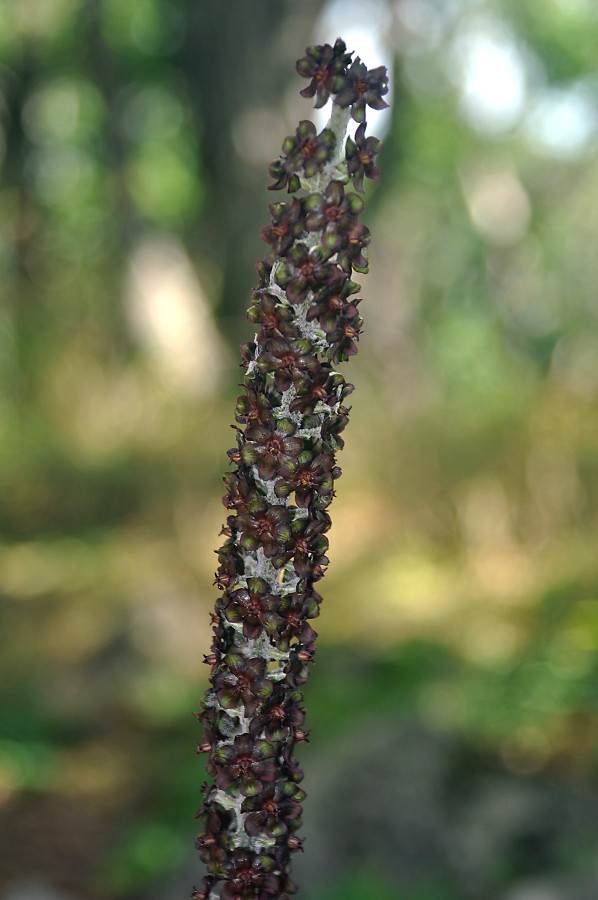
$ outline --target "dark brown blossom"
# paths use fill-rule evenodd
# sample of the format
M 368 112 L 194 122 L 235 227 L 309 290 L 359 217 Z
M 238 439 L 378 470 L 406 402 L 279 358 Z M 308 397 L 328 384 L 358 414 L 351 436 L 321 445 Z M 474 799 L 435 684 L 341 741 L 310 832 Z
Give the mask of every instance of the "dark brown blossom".
M 319 607 L 312 594 L 303 594 L 296 592 L 283 598 L 279 610 L 279 614 L 281 622 L 276 635 L 278 646 L 285 649 L 289 647 L 292 641 L 297 641 L 303 644 L 310 644 L 315 641 L 317 634 L 305 620 L 319 616 Z
M 278 567 L 291 558 L 296 573 L 301 576 L 307 575 L 315 564 L 325 565 L 329 562 L 325 555 L 329 542 L 323 533 L 330 528 L 330 519 L 325 512 L 314 512 L 312 518 L 297 518 L 292 523 L 292 535 L 285 548 L 278 558 L 274 559 L 274 564 Z
M 333 371 L 327 366 L 322 368 L 320 372 L 309 380 L 302 383 L 297 390 L 296 395 L 290 405 L 290 411 L 307 415 L 314 412 L 318 404 L 333 405 L 340 401 L 354 390 L 354 386 L 346 382 L 341 374 Z
M 345 194 L 343 184 L 339 181 L 332 181 L 326 188 L 324 194 L 313 194 L 304 199 L 304 205 L 306 212 L 305 226 L 307 231 L 322 231 L 321 242 L 326 251 L 336 252 L 347 244 L 347 234 L 357 223 L 357 217 L 362 210 L 364 205 L 363 200 L 354 193 Z
M 220 589 L 224 589 L 230 585 L 237 575 L 243 573 L 243 564 L 239 554 L 239 549 L 237 543 L 231 539 L 215 552 L 217 553 L 219 564 L 216 575 L 215 582 Z
M 195 846 L 199 853 L 200 859 L 208 865 L 213 871 L 221 868 L 227 864 L 228 856 L 225 838 L 226 832 L 231 821 L 230 813 L 218 807 L 213 807 L 204 813 L 205 832 L 197 838 Z
M 275 780 L 278 770 L 273 758 L 275 754 L 274 748 L 267 741 L 253 738 L 248 734 L 243 734 L 234 738 L 233 743 L 223 744 L 215 750 L 208 766 L 208 771 L 215 776 L 216 787 L 224 791 L 233 786 L 237 786 L 243 796 L 253 796 L 258 794 L 265 784 Z
M 247 813 L 245 821 L 245 831 L 252 837 L 261 834 L 277 838 L 287 833 L 290 826 L 294 830 L 299 826 L 302 809 L 299 800 L 304 799 L 305 793 L 292 782 L 283 782 L 265 786 L 261 794 L 253 797 L 247 797 L 242 804 L 242 812 Z
M 224 612 L 226 620 L 234 624 L 242 623 L 243 636 L 250 639 L 256 638 L 263 627 L 269 635 L 274 632 L 278 623 L 276 612 L 279 602 L 279 598 L 269 592 L 267 583 L 259 577 L 249 577 L 247 581 L 247 588 L 240 588 L 230 593 Z
M 285 741 L 288 737 L 293 735 L 296 729 L 303 726 L 305 718 L 305 713 L 301 705 L 304 696 L 298 691 L 291 691 L 277 684 L 273 693 L 261 711 L 252 721 L 250 725 L 250 731 L 256 738 L 263 733 L 269 742 L 276 742 Z
M 259 658 L 247 659 L 235 653 L 229 653 L 225 658 L 223 668 L 213 678 L 213 687 L 220 704 L 225 709 L 235 709 L 242 705 L 246 715 L 253 715 L 258 707 L 262 703 L 270 696 L 273 688 L 272 684 L 265 676 L 265 664 L 263 659 Z
M 343 84 L 343 76 L 351 60 L 352 52 L 347 53 L 345 42 L 339 38 L 335 42 L 334 47 L 328 44 L 310 46 L 306 48 L 306 56 L 296 62 L 297 74 L 311 79 L 309 86 L 300 91 L 301 95 L 308 98 L 316 96 L 315 108 L 320 108 L 326 103 L 331 93 L 335 93 Z
M 259 359 L 258 364 L 259 370 L 264 373 L 270 372 L 274 374 L 274 386 L 281 391 L 285 391 L 293 384 L 298 385 L 317 373 L 320 368 L 320 364 L 314 352 L 314 348 L 308 340 L 301 339 L 290 342 L 280 339 L 274 339 L 266 344 L 266 350 Z
M 307 313 L 307 320 L 312 321 L 315 317 L 328 336 L 335 332 L 339 319 L 343 317 L 352 316 L 356 313 L 356 302 L 347 299 L 354 293 L 360 289 L 360 285 L 350 280 L 345 273 L 338 269 L 333 279 L 318 291 Z
M 250 426 L 245 433 L 245 442 L 242 448 L 242 460 L 248 466 L 256 466 L 260 478 L 268 480 L 276 476 L 284 460 L 293 459 L 299 455 L 303 449 L 303 442 L 301 438 L 293 437 L 296 427 L 290 419 L 279 419 L 274 428 L 261 425 Z
M 235 415 L 236 421 L 242 424 L 251 425 L 270 425 L 274 423 L 273 407 L 275 404 L 275 399 L 271 393 L 267 397 L 265 393 L 253 389 L 250 385 L 245 385 L 245 394 L 240 396 L 237 400 Z
M 260 500 L 255 502 L 250 509 L 245 510 L 235 517 L 231 517 L 235 527 L 239 532 L 239 543 L 244 550 L 252 551 L 261 548 L 268 559 L 280 555 L 291 536 L 288 508 L 281 506 L 269 506 L 266 500 Z
M 290 251 L 286 260 L 281 264 L 276 273 L 276 282 L 285 289 L 289 300 L 293 304 L 299 304 L 304 300 L 308 292 L 317 290 L 334 278 L 338 270 L 334 264 L 327 262 L 332 253 L 320 246 L 309 250 L 305 244 L 297 244 Z
M 250 308 L 247 316 L 250 321 L 262 326 L 257 336 L 258 341 L 263 342 L 275 337 L 290 338 L 295 337 L 296 331 L 295 314 L 291 308 L 282 304 L 275 296 L 262 291 L 257 297 L 257 301 Z
M 373 163 L 381 148 L 381 142 L 373 136 L 365 137 L 365 123 L 357 128 L 354 141 L 347 137 L 346 146 L 346 158 L 348 175 L 351 179 L 356 190 L 363 191 L 363 178 L 367 177 L 375 180 L 380 178 L 380 169 Z
M 334 457 L 330 454 L 320 454 L 315 457 L 302 461 L 300 457 L 295 460 L 286 460 L 279 469 L 279 477 L 274 485 L 275 494 L 280 498 L 287 498 L 291 492 L 295 491 L 295 501 L 298 507 L 307 508 L 317 496 L 318 500 L 318 509 L 328 505 L 332 501 L 334 478 L 340 476 L 340 470 L 334 466 Z
M 346 361 L 349 357 L 354 355 L 358 352 L 357 343 L 361 331 L 362 319 L 356 309 L 355 311 L 342 317 L 339 321 L 335 330 L 329 337 L 331 342 L 331 355 L 334 362 Z
M 279 878 L 271 872 L 276 866 L 274 859 L 266 854 L 257 854 L 245 849 L 235 849 L 232 854 L 231 861 L 226 873 L 226 878 L 220 893 L 221 900 L 267 900 L 272 900 L 279 894 Z
M 360 223 L 356 222 L 343 236 L 343 243 L 338 258 L 338 264 L 349 276 L 353 269 L 360 273 L 364 274 L 368 272 L 368 265 L 367 248 L 369 244 L 371 235 L 369 229 Z
M 272 224 L 260 228 L 260 236 L 264 241 L 272 246 L 272 253 L 276 256 L 285 256 L 295 241 L 304 231 L 304 216 L 302 202 L 294 197 L 290 204 L 280 201 L 269 204 L 268 209 L 272 218 Z
M 341 432 L 343 431 L 348 423 L 348 411 L 344 406 L 340 406 L 337 414 L 326 417 L 322 427 L 322 439 L 324 447 L 332 452 L 344 448 L 344 439 L 340 437 Z
M 383 65 L 370 71 L 357 57 L 343 79 L 343 84 L 336 95 L 335 102 L 343 108 L 350 106 L 353 119 L 361 123 L 365 122 L 365 108 L 367 104 L 374 109 L 379 110 L 386 108 L 388 104 L 382 98 L 388 91 L 388 78 L 386 69 Z
M 251 498 L 256 496 L 256 492 L 255 487 L 251 485 L 246 476 L 231 472 L 227 472 L 222 478 L 228 489 L 222 499 L 223 505 L 229 509 L 239 509 L 244 507 L 251 503 Z
M 281 158 L 273 162 L 269 168 L 269 174 L 275 180 L 267 189 L 274 190 L 280 189 L 286 186 L 290 194 L 300 188 L 300 174 L 309 179 L 317 174 L 327 161 L 336 142 L 336 137 L 331 130 L 325 129 L 318 135 L 315 125 L 309 120 L 302 120 L 296 130 L 295 135 L 287 136 L 283 142 Z

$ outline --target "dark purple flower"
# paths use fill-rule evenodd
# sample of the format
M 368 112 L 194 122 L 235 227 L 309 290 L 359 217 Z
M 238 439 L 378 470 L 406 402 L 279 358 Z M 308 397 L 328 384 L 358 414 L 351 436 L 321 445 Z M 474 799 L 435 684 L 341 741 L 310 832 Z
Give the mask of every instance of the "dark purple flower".
M 350 280 L 342 270 L 337 269 L 337 273 L 331 281 L 319 290 L 314 299 L 314 303 L 309 308 L 307 314 L 308 322 L 317 318 L 320 325 L 328 335 L 333 333 L 336 329 L 340 318 L 354 315 L 356 311 L 355 301 L 349 301 L 349 296 L 360 289 L 360 285 Z
M 296 729 L 303 726 L 306 714 L 300 705 L 304 697 L 300 692 L 287 690 L 283 686 L 277 685 L 267 703 L 259 714 L 250 722 L 250 733 L 257 737 L 263 733 L 269 742 L 277 742 L 285 740 L 294 733 Z
M 299 838 L 295 834 L 287 836 L 287 847 L 290 852 L 295 852 L 299 851 L 303 852 L 303 840 Z
M 305 508 L 310 505 L 315 494 L 318 501 L 318 508 L 322 508 L 331 502 L 333 495 L 334 478 L 340 476 L 340 470 L 334 466 L 334 457 L 330 454 L 320 454 L 314 458 L 309 458 L 302 463 L 300 456 L 297 460 L 287 460 L 280 466 L 279 477 L 274 486 L 275 494 L 281 498 L 287 498 L 291 492 L 295 491 L 295 501 L 298 507 Z
M 296 62 L 296 67 L 299 75 L 311 79 L 310 84 L 299 93 L 303 96 L 309 98 L 316 95 L 315 107 L 319 108 L 325 105 L 331 93 L 335 93 L 342 85 L 343 81 L 342 77 L 351 61 L 352 52 L 347 53 L 344 41 L 339 38 L 335 42 L 334 47 L 328 44 L 310 46 L 306 48 L 306 56 Z
M 353 314 L 346 316 L 339 320 L 336 330 L 329 337 L 331 344 L 331 357 L 334 362 L 346 361 L 350 357 L 358 353 L 357 343 L 361 329 L 362 321 L 361 317 L 356 310 Z
M 257 263 L 255 265 L 256 270 L 259 277 L 259 283 L 258 290 L 267 287 L 270 281 L 270 274 L 275 260 L 269 255 Z
M 212 871 L 216 871 L 226 865 L 228 854 L 225 843 L 224 837 L 231 820 L 230 813 L 218 807 L 209 808 L 206 804 L 202 812 L 205 825 L 205 832 L 198 837 L 195 843 L 195 847 L 199 852 L 200 859 L 209 866 Z
M 273 759 L 275 752 L 271 744 L 263 740 L 256 740 L 247 733 L 235 737 L 233 743 L 224 744 L 218 747 L 208 765 L 208 772 L 214 775 L 216 786 L 221 790 L 226 790 L 233 785 L 237 785 L 243 796 L 253 796 L 258 794 L 266 783 L 273 782 L 277 775 L 277 766 Z
M 216 551 L 219 560 L 219 564 L 214 583 L 221 589 L 227 588 L 239 573 L 240 575 L 243 571 L 243 565 L 238 554 L 238 548 L 235 542 L 231 540 L 226 542 L 223 546 Z
M 300 657 L 297 647 L 293 647 L 291 651 L 287 671 L 286 682 L 293 690 L 302 685 L 308 680 L 310 673 L 310 669 L 307 661 Z M 288 743 L 283 752 L 288 753 L 290 759 L 292 748 Z
M 271 873 L 276 864 L 273 858 L 265 854 L 256 854 L 246 849 L 234 849 L 232 855 L 231 862 L 226 873 L 226 879 L 221 889 L 220 896 L 222 900 L 271 900 L 278 896 L 280 884 L 277 876 Z
M 344 109 L 351 104 L 351 112 L 354 119 L 362 124 L 365 120 L 365 110 L 366 104 L 378 111 L 389 106 L 382 98 L 388 91 L 388 76 L 384 65 L 370 71 L 357 57 L 343 79 L 343 84 L 336 96 L 335 102 Z
M 283 304 L 275 297 L 264 290 L 258 294 L 257 300 L 248 311 L 248 319 L 252 322 L 262 326 L 256 338 L 262 342 L 274 337 L 293 337 L 296 332 L 295 318 L 293 310 L 289 307 Z
M 332 251 L 326 250 L 320 246 L 309 250 L 305 244 L 297 244 L 290 251 L 287 258 L 276 271 L 276 282 L 286 290 L 287 297 L 292 304 L 299 304 L 304 300 L 308 292 L 317 290 L 335 277 L 338 270 L 336 266 L 328 261 Z
M 271 425 L 274 421 L 274 417 L 272 409 L 274 404 L 274 399 L 271 395 L 267 396 L 262 392 L 257 391 L 248 385 L 245 385 L 245 394 L 238 397 L 236 406 L 235 417 L 237 422 L 248 425 Z
M 303 594 L 296 592 L 282 598 L 279 609 L 281 624 L 277 631 L 276 638 L 280 649 L 288 649 L 292 641 L 298 641 L 302 644 L 311 644 L 315 641 L 317 634 L 306 621 L 307 618 L 313 618 L 319 616 L 319 607 L 312 594 Z
M 292 524 L 292 536 L 280 557 L 274 559 L 274 565 L 278 566 L 283 564 L 287 560 L 292 558 L 295 571 L 301 576 L 307 575 L 315 564 L 324 565 L 328 563 L 328 558 L 324 555 L 329 543 L 323 532 L 328 530 L 330 526 L 330 517 L 324 512 L 317 511 L 313 513 L 311 518 L 294 520 Z
M 354 390 L 354 386 L 346 382 L 342 375 L 333 371 L 328 367 L 323 366 L 320 372 L 309 380 L 302 383 L 297 390 L 296 396 L 291 403 L 289 408 L 291 412 L 298 412 L 304 415 L 313 413 L 319 402 L 331 406 L 340 401 Z
M 234 709 L 242 704 L 245 709 L 245 714 L 249 716 L 253 715 L 257 709 L 271 694 L 273 687 L 271 682 L 265 677 L 266 673 L 264 660 L 260 658 L 247 659 L 239 654 L 230 652 L 225 658 L 222 669 L 213 676 L 212 681 L 213 687 L 221 705 L 225 709 Z
M 228 472 L 223 476 L 223 480 L 227 487 L 227 491 L 223 497 L 222 502 L 225 507 L 229 509 L 239 509 L 244 507 L 251 502 L 251 498 L 257 494 L 255 488 L 250 484 L 245 476 L 232 472 Z
M 243 462 L 248 466 L 257 466 L 258 474 L 262 479 L 269 480 L 276 476 L 283 461 L 297 457 L 303 451 L 303 442 L 301 438 L 293 437 L 296 427 L 289 419 L 281 419 L 276 422 L 275 428 L 258 425 L 247 428 L 245 435 L 246 441 L 241 450 Z
M 349 137 L 346 142 L 346 152 L 347 170 L 355 189 L 361 192 L 363 191 L 363 178 L 367 177 L 375 180 L 380 178 L 380 169 L 373 163 L 381 148 L 381 142 L 375 137 L 365 137 L 365 123 L 357 128 L 354 141 Z
M 250 363 L 254 361 L 257 348 L 255 341 L 247 341 L 240 344 L 241 364 L 242 368 L 247 369 Z
M 315 125 L 309 120 L 302 120 L 296 130 L 295 135 L 287 136 L 283 142 L 282 149 L 283 155 L 279 160 L 275 160 L 269 167 L 269 174 L 275 181 L 267 188 L 271 190 L 281 189 L 286 185 L 291 193 L 299 189 L 300 185 L 300 173 L 309 179 L 317 174 L 327 161 L 336 143 L 336 137 L 330 129 L 325 129 L 318 135 Z
M 269 204 L 268 209 L 272 218 L 272 224 L 260 228 L 260 236 L 264 241 L 272 246 L 272 252 L 277 256 L 285 256 L 295 241 L 304 231 L 304 219 L 302 202 L 295 197 L 290 204 L 280 201 Z
M 263 627 L 269 635 L 275 631 L 278 621 L 275 612 L 279 603 L 279 598 L 268 591 L 268 585 L 263 579 L 256 577 L 249 577 L 247 581 L 247 588 L 240 588 L 230 593 L 228 601 L 224 609 L 224 614 L 227 620 L 232 623 L 242 623 L 244 637 L 251 639 L 256 638 Z
M 340 406 L 337 414 L 327 417 L 324 422 L 322 428 L 322 439 L 324 446 L 332 452 L 343 448 L 344 444 L 344 439 L 339 436 L 348 423 L 348 409 L 342 406 Z
M 254 797 L 247 797 L 243 802 L 241 809 L 243 813 L 247 813 L 245 821 L 245 829 L 248 835 L 253 837 L 262 833 L 270 837 L 278 838 L 287 833 L 290 826 L 294 830 L 300 825 L 302 809 L 299 800 L 305 799 L 305 793 L 292 782 L 279 783 L 266 785 L 261 794 Z
M 368 266 L 367 247 L 369 244 L 371 236 L 368 228 L 357 222 L 343 236 L 344 240 L 342 248 L 338 255 L 338 264 L 349 276 L 353 269 L 363 274 L 368 273 Z
M 290 342 L 280 339 L 276 339 L 269 342 L 266 349 L 258 361 L 258 369 L 263 373 L 274 372 L 274 385 L 280 391 L 286 391 L 294 382 L 296 386 L 318 372 L 320 368 L 320 364 L 309 341 L 304 339 L 297 340 Z
M 269 506 L 265 500 L 257 501 L 250 509 L 244 510 L 235 517 L 230 517 L 240 533 L 239 541 L 244 550 L 253 551 L 261 547 L 267 558 L 273 558 L 283 553 L 287 542 L 291 536 L 291 529 L 289 523 L 289 513 L 285 506 Z
M 349 232 L 356 224 L 358 215 L 362 211 L 364 204 L 362 199 L 353 193 L 345 194 L 343 184 L 339 181 L 331 181 L 324 193 L 312 194 L 305 198 L 304 205 L 306 212 L 305 226 L 307 231 L 322 231 L 321 242 L 324 249 L 334 252 L 346 245 L 345 233 Z

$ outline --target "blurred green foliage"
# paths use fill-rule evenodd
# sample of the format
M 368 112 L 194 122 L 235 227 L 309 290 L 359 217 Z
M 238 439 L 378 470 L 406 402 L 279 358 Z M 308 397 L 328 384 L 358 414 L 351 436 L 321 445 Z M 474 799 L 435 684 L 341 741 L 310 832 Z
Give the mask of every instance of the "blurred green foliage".
M 251 336 L 244 319 L 266 214 L 266 166 L 298 119 L 312 114 L 298 96 L 293 61 L 333 18 L 333 2 L 212 4 L 187 0 L 0 0 L 0 425 L 4 439 L 0 448 L 0 890 L 32 873 L 81 897 L 135 898 L 166 886 L 191 853 L 202 767 L 192 754 L 196 732 L 189 715 L 203 689 L 216 539 L 224 515 L 219 501 L 238 375 L 235 342 Z M 395 58 L 393 119 L 384 138 L 383 180 L 368 197 L 368 223 L 373 231 L 371 273 L 364 283 L 366 329 L 350 379 L 357 384 L 333 526 L 317 665 L 306 693 L 312 743 L 301 756 L 315 773 L 328 752 L 344 760 L 358 722 L 412 722 L 458 742 L 457 790 L 465 793 L 483 772 L 514 778 L 523 796 L 527 785 L 574 784 L 581 793 L 595 791 L 598 738 L 598 571 L 596 563 L 598 480 L 598 284 L 597 17 L 592 2 L 488 0 L 484 3 L 380 2 L 362 3 L 371 34 Z M 484 887 L 473 887 L 450 860 L 432 857 L 426 876 L 398 882 L 374 861 L 363 834 L 363 859 L 339 857 L 337 872 L 301 886 L 306 899 L 443 900 L 495 897 L 542 867 L 540 851 L 496 850 Z M 593 819 L 560 846 L 549 871 L 583 877 L 592 869 L 598 825 Z M 512 106 L 483 78 L 487 59 L 502 64 Z

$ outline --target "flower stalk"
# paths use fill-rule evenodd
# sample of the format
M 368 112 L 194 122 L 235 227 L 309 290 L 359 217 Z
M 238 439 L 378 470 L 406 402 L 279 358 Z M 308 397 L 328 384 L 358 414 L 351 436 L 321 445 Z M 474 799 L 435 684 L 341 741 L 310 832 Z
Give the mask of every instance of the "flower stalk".
M 289 877 L 291 855 L 303 847 L 297 832 L 301 824 L 302 772 L 294 754 L 295 746 L 308 740 L 301 688 L 309 676 L 317 635 L 310 623 L 318 614 L 322 598 L 315 588 L 328 563 L 329 508 L 340 471 L 335 459 L 349 415 L 344 400 L 354 389 L 334 367 L 356 353 L 362 322 L 353 271 L 366 273 L 370 231 L 358 221 L 364 201 L 345 187 L 350 182 L 361 192 L 364 177 L 379 178 L 374 160 L 381 143 L 366 134 L 366 107 L 386 108 L 387 76 L 383 67 L 369 71 L 338 38 L 334 45 L 309 46 L 297 66 L 298 74 L 311 80 L 301 95 L 316 98 L 316 108 L 334 98 L 329 123 L 319 134 L 311 121 L 305 120 L 283 141 L 281 157 L 270 164 L 271 189 L 303 194 L 268 206 L 272 220 L 260 233 L 271 250 L 257 266 L 259 279 L 247 317 L 258 328 L 254 340 L 242 346 L 243 391 L 236 404 L 236 445 L 227 452 L 233 469 L 225 474 L 224 506 L 231 511 L 224 526 L 215 583 L 222 591 L 212 616 L 214 639 L 205 661 L 211 666 L 210 685 L 197 717 L 206 730 L 197 752 L 208 752 L 207 773 L 214 781 L 203 784 L 203 804 L 197 815 L 204 818 L 205 830 L 195 843 L 210 872 L 192 895 L 197 900 L 286 900 L 296 889 Z M 354 140 L 345 137 L 350 118 L 360 123 Z

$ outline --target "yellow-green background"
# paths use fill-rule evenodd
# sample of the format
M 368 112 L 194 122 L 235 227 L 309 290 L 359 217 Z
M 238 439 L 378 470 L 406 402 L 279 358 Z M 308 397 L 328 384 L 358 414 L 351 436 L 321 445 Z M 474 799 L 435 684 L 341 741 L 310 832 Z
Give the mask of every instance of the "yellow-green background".
M 598 630 L 597 509 L 598 477 L 598 173 L 596 121 L 578 145 L 541 138 L 541 99 L 579 96 L 598 106 L 598 16 L 591 0 L 506 0 L 345 4 L 349 22 L 318 0 L 3 0 L 0 4 L 0 530 L 0 898 L 45 900 L 50 885 L 67 897 L 93 900 L 185 897 L 202 870 L 192 851 L 204 761 L 195 757 L 196 724 L 190 715 L 204 688 L 217 535 L 225 513 L 219 504 L 239 380 L 237 344 L 253 336 L 244 315 L 263 245 L 257 231 L 267 220 L 267 166 L 298 119 L 312 116 L 293 62 L 326 26 L 329 39 L 385 20 L 381 42 L 395 59 L 380 182 L 368 185 L 365 220 L 372 231 L 371 275 L 361 278 L 365 327 L 358 357 L 342 370 L 356 386 L 333 519 L 317 660 L 306 694 L 311 743 L 300 750 L 306 773 L 306 851 L 297 868 L 304 900 L 582 900 L 596 895 Z M 512 123 L 487 125 L 468 110 L 461 63 L 475 29 L 515 48 L 529 88 Z

